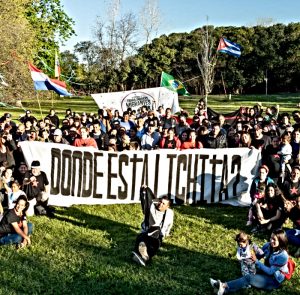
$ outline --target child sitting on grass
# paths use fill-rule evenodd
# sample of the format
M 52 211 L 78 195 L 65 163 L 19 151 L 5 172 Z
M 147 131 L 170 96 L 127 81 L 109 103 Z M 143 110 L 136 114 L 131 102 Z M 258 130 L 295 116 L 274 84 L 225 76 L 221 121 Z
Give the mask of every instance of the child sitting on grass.
M 262 251 L 256 244 L 252 243 L 248 235 L 244 232 L 240 232 L 240 233 L 236 235 L 235 240 L 237 243 L 237 252 L 236 254 L 237 258 L 240 262 L 242 275 L 245 276 L 248 274 L 255 274 L 256 270 L 255 263 L 252 258 L 252 251 L 256 254 L 262 255 L 263 253 Z

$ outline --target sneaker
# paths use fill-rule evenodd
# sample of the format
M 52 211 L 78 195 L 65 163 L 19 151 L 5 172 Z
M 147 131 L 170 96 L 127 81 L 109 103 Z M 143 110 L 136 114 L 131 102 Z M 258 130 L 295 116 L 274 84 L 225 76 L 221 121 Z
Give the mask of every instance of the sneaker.
M 149 256 L 147 252 L 147 247 L 145 243 L 144 242 L 140 242 L 139 245 L 138 250 L 140 254 L 144 261 L 148 261 L 149 260 Z
M 250 221 L 247 221 L 246 226 L 251 226 L 252 225 L 252 221 L 248 220 Z
M 137 252 L 132 251 L 133 256 L 133 260 L 137 263 L 142 266 L 145 266 L 146 265 L 142 257 L 136 253 Z
M 211 278 L 210 279 L 210 283 L 214 290 L 215 295 L 218 291 L 219 289 L 219 281 L 215 280 Z
M 219 280 L 218 279 L 219 288 L 217 294 L 218 295 L 223 295 L 225 292 L 225 287 L 224 287 L 222 282 Z

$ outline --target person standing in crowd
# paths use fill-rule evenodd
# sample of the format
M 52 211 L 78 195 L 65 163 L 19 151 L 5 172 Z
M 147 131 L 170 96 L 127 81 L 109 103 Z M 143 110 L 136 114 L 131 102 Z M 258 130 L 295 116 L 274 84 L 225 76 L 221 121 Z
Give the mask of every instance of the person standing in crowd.
M 159 147 L 163 149 L 171 149 L 180 150 L 181 143 L 179 139 L 175 136 L 175 132 L 174 128 L 170 128 L 169 127 L 168 132 L 166 137 L 162 137 L 159 144 Z
M 173 116 L 172 118 L 172 113 L 170 108 L 167 108 L 165 112 L 165 117 L 164 115 L 161 119 L 161 125 L 165 127 L 166 128 L 175 128 L 177 123 L 175 118 Z
M 272 232 L 270 239 L 270 242 L 266 243 L 262 248 L 263 252 L 263 256 L 257 256 L 252 252 L 252 258 L 255 262 L 256 268 L 260 271 L 255 274 L 248 274 L 235 280 L 230 281 L 223 283 L 219 280 L 210 279 L 210 283 L 218 295 L 236 292 L 249 286 L 249 285 L 259 289 L 270 291 L 279 288 L 285 279 L 285 273 L 288 273 L 288 266 L 287 268 L 288 256 L 287 250 L 288 240 L 284 230 L 279 229 Z M 265 264 L 264 264 L 258 260 L 264 258 Z
M 300 129 L 295 129 L 294 130 L 292 133 L 292 139 L 290 145 L 291 143 L 292 149 L 292 161 L 293 165 L 299 165 L 300 163 Z M 300 128 L 300 126 L 298 127 Z
M 252 140 L 252 145 L 257 149 L 264 151 L 265 148 L 270 144 L 271 144 L 271 139 L 268 135 L 264 134 L 263 133 L 263 129 L 261 124 L 258 124 L 254 126 L 254 134 Z
M 53 134 L 53 138 L 52 142 L 55 143 L 61 144 L 65 144 L 69 145 L 69 143 L 63 136 L 62 130 L 60 129 L 55 129 L 55 130 Z
M 292 169 L 290 176 L 290 177 L 285 178 L 285 180 L 281 186 L 280 186 L 284 196 L 288 201 L 295 202 L 296 198 L 300 195 L 300 166 L 294 166 Z
M 96 142 L 94 138 L 89 137 L 89 133 L 87 128 L 85 127 L 81 127 L 80 130 L 80 137 L 75 139 L 73 145 L 73 146 L 80 147 L 93 147 L 97 149 L 98 149 L 97 143 Z
M 173 224 L 174 215 L 173 211 L 170 207 L 171 201 L 168 196 L 164 196 L 156 200 L 152 190 L 145 185 L 140 188 L 140 194 L 141 204 L 144 216 L 144 220 L 142 224 L 142 232 L 138 236 L 135 243 L 135 247 L 133 253 L 132 251 L 134 261 L 143 266 L 150 262 L 152 258 L 158 251 L 162 244 L 163 239 L 169 235 Z
M 278 183 L 279 178 L 281 170 L 281 161 L 279 153 L 280 149 L 280 139 L 278 136 L 274 136 L 271 143 L 266 148 L 264 153 L 263 154 L 262 163 L 266 165 L 269 169 L 269 176 L 273 179 L 275 183 Z
M 190 126 L 187 122 L 187 120 L 188 114 L 186 112 L 182 111 L 179 116 L 179 121 L 176 125 L 175 129 L 177 137 L 178 136 L 180 136 L 184 131 L 188 131 L 190 130 Z
M 149 150 L 156 149 L 158 146 L 160 138 L 160 133 L 156 131 L 156 127 L 154 122 L 152 121 L 150 121 L 148 125 L 148 132 L 143 135 L 141 139 L 141 146 L 142 150 Z
M 281 136 L 281 140 L 280 149 L 278 153 L 280 156 L 281 173 L 280 175 L 282 179 L 282 183 L 284 179 L 284 178 L 287 173 L 285 172 L 291 172 L 290 159 L 291 161 L 292 155 L 292 148 L 290 144 L 290 135 L 285 133 Z
M 124 127 L 126 131 L 126 134 L 129 135 L 129 130 L 133 127 L 135 126 L 134 122 L 130 121 L 129 118 L 129 114 L 126 110 L 123 114 L 123 118 L 121 122 L 120 123 L 120 127 Z
M 32 234 L 33 230 L 33 225 L 27 221 L 26 216 L 26 212 L 29 205 L 28 201 L 25 195 L 19 196 L 13 209 L 9 209 L 4 215 L 0 223 L 0 245 L 15 244 L 18 248 L 22 248 L 30 245 L 31 243 L 30 235 Z
M 208 148 L 215 148 L 213 149 L 220 148 L 226 148 L 227 146 L 227 139 L 225 134 L 222 134 L 220 127 L 220 123 L 219 122 L 215 122 L 212 127 L 212 131 L 209 134 L 206 140 L 207 140 L 204 146 Z
M 47 116 L 50 120 L 53 125 L 53 127 L 54 125 L 56 129 L 59 128 L 59 118 L 56 114 L 56 113 L 54 109 L 50 109 L 50 111 L 48 115 Z
M 98 149 L 101 150 L 107 150 L 108 142 L 109 141 L 108 134 L 103 132 L 101 129 L 100 121 L 96 120 L 93 122 L 93 131 L 91 135 L 92 138 L 94 138 L 97 144 Z
M 36 160 L 31 162 L 31 170 L 28 170 L 25 174 L 23 182 L 23 190 L 26 194 L 30 204 L 29 210 L 33 211 L 33 207 L 37 215 L 44 215 L 52 213 L 48 206 L 49 192 L 50 188 L 49 183 L 47 176 L 45 172 L 41 170 L 39 161 Z
M 187 141 L 183 142 L 180 148 L 182 149 L 180 150 L 192 149 L 196 149 L 203 148 L 203 146 L 201 142 L 197 141 L 196 131 L 194 130 L 190 130 L 189 135 L 189 139 Z

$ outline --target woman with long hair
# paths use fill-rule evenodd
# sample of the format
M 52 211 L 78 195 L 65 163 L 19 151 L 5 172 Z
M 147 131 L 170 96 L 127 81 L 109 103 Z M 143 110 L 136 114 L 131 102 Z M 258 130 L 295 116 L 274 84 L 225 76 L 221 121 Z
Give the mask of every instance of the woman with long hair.
M 269 242 L 262 247 L 263 253 L 262 257 L 258 257 L 252 252 L 252 258 L 255 263 L 256 267 L 261 273 L 249 274 L 234 280 L 223 283 L 219 280 L 210 279 L 210 283 L 217 293 L 219 295 L 236 292 L 249 286 L 268 291 L 279 288 L 285 279 L 285 275 L 289 272 L 287 264 L 288 260 L 287 246 L 288 244 L 287 236 L 283 230 L 279 229 L 272 232 Z M 264 264 L 258 260 L 264 257 Z
M 16 201 L 15 207 L 7 211 L 4 215 L 0 223 L 0 245 L 15 244 L 19 247 L 24 247 L 31 244 L 30 236 L 32 233 L 33 227 L 31 223 L 27 222 L 26 217 L 26 212 L 28 208 L 29 204 L 26 195 L 20 195 Z

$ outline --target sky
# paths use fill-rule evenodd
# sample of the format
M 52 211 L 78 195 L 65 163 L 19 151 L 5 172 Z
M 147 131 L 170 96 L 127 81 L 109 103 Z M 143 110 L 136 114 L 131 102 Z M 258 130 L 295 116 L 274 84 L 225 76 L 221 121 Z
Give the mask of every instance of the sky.
M 182 32 L 189 32 L 206 24 L 208 19 L 208 24 L 216 26 L 247 26 L 256 25 L 258 20 L 267 19 L 272 19 L 274 23 L 282 23 L 287 24 L 293 22 L 300 22 L 300 0 L 290 0 L 286 1 L 278 0 L 198 0 L 158 0 L 158 3 L 161 16 L 161 24 L 158 35 Z M 70 38 L 60 50 L 72 50 L 75 44 L 82 41 L 94 40 L 93 33 L 97 16 L 105 19 L 107 12 L 107 4 L 111 1 L 107 0 L 61 0 L 64 10 L 75 22 L 74 29 L 77 35 Z M 131 12 L 138 15 L 145 2 L 144 0 L 121 0 L 120 14 Z

